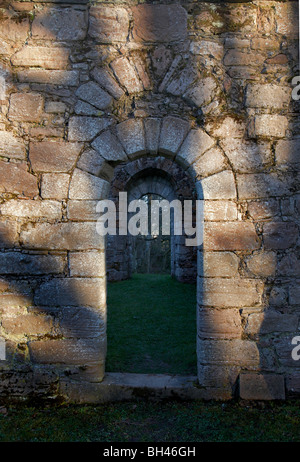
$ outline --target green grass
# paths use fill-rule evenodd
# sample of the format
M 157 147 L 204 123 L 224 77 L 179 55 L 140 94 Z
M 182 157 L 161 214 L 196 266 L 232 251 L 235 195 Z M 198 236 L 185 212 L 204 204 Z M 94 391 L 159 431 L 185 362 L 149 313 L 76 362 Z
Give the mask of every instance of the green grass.
M 183 375 L 187 374 L 196 375 L 196 285 L 179 283 L 168 275 L 152 274 L 136 274 L 129 280 L 108 284 L 108 349 L 106 367 L 106 371 L 111 372 L 158 373 Z
M 6 416 L 0 416 L 0 442 L 14 442 L 18 441 L 29 442 L 71 442 L 76 441 L 89 442 L 203 442 L 233 442 L 237 441 L 256 442 L 283 442 L 300 441 L 300 412 L 297 403 L 289 402 L 281 404 L 268 404 L 263 409 L 259 408 L 243 407 L 237 403 L 231 402 L 226 404 L 207 402 L 190 403 L 182 402 L 143 402 L 139 401 L 135 403 L 124 403 L 99 405 L 50 407 L 42 409 L 30 407 L 10 407 Z

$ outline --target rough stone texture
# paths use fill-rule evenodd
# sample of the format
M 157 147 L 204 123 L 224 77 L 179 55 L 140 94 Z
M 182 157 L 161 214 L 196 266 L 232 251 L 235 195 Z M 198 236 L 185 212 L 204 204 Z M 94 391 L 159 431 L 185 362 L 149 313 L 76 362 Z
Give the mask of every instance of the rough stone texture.
M 31 143 L 29 156 L 33 170 L 41 172 L 68 172 L 73 167 L 82 147 L 82 145 L 78 143 L 73 143 L 46 141 L 41 142 L 35 142 Z
M 69 124 L 69 128 L 68 137 L 69 141 L 89 141 L 95 138 L 97 134 L 108 127 L 111 123 L 109 119 L 105 118 L 100 118 L 81 116 L 71 117 Z
M 128 59 L 124 57 L 120 57 L 115 60 L 111 65 L 112 68 L 118 80 L 123 87 L 130 93 L 137 93 L 143 90 L 143 86 L 141 81 L 139 79 L 137 72 L 133 66 Z
M 139 5 L 133 8 L 134 25 L 133 32 L 134 39 L 137 41 L 154 42 L 168 42 L 184 40 L 186 38 L 187 30 L 187 12 L 179 5 Z
M 180 146 L 185 138 L 188 132 L 190 127 L 189 123 L 178 118 L 168 117 L 164 118 L 161 130 L 159 145 L 159 150 L 160 152 L 173 157 L 178 150 Z
M 253 224 L 245 222 L 231 222 L 225 223 L 209 222 L 204 225 L 204 244 L 206 250 L 254 250 L 260 247 L 260 241 Z
M 182 145 L 176 158 L 178 162 L 186 166 L 189 166 L 199 157 L 206 151 L 212 147 L 215 141 L 201 129 L 196 130 L 191 130 Z
M 0 161 L 0 192 L 8 192 L 22 196 L 26 196 L 31 198 L 38 195 L 37 178 L 28 172 L 28 168 L 25 162 L 14 164 L 16 163 L 9 163 Z
M 24 2 L 17 1 L 2 4 L 0 19 L 0 247 L 1 254 L 0 305 L 1 334 L 7 341 L 9 356 L 5 364 L 1 362 L 0 397 L 13 398 L 40 397 L 104 402 L 109 393 L 97 383 L 104 378 L 106 349 L 105 258 L 115 254 L 114 267 L 108 264 L 108 276 L 121 279 L 128 276 L 129 257 L 126 236 L 104 252 L 104 239 L 96 233 L 97 200 L 107 196 L 110 182 L 113 197 L 127 185 L 135 198 L 149 189 L 172 198 L 172 190 L 181 200 L 192 198 L 204 199 L 204 241 L 201 249 L 185 247 L 179 238 L 175 245 L 172 274 L 184 281 L 198 280 L 198 376 L 201 397 L 230 399 L 239 393 L 245 399 L 267 399 L 284 397 L 283 383 L 288 396 L 300 396 L 299 366 L 291 357 L 291 339 L 299 333 L 299 196 L 299 104 L 292 100 L 292 77 L 298 73 L 298 5 L 296 1 L 219 2 L 141 3 L 130 0 L 124 3 L 48 1 Z M 115 396 L 123 387 L 113 382 Z M 169 388 L 155 395 L 171 396 Z M 133 393 L 129 383 L 126 393 L 131 397 Z M 62 375 L 67 368 L 70 375 Z
M 10 132 L 4 131 L 0 131 L 0 156 L 22 160 L 25 160 L 25 147 L 21 140 L 19 139 Z
M 254 306 L 259 304 L 261 301 L 261 297 L 263 289 L 263 283 L 254 279 L 241 279 L 233 278 L 229 279 L 221 278 L 207 278 L 205 279 L 199 279 L 198 284 L 198 304 L 201 306 L 232 307 Z
M 277 375 L 246 374 L 241 374 L 240 379 L 240 398 L 247 400 L 281 400 L 285 399 L 285 395 L 284 380 L 283 376 Z
M 109 189 L 109 184 L 107 181 L 92 175 L 79 169 L 75 169 L 70 183 L 69 196 L 70 199 L 102 199 L 107 197 Z
M 89 82 L 80 86 L 76 92 L 76 96 L 85 101 L 102 110 L 107 108 L 111 104 L 112 100 L 111 96 L 106 92 L 99 87 L 95 82 Z
M 145 142 L 143 124 L 141 120 L 130 120 L 129 120 L 117 125 L 117 135 L 127 154 L 130 159 L 133 159 L 145 153 Z
M 11 94 L 9 112 L 8 116 L 10 120 L 33 122 L 39 122 L 41 115 L 43 107 L 43 98 L 38 94 L 27 93 L 21 94 L 22 93 Z
M 123 8 L 113 8 L 100 5 L 91 6 L 90 12 L 89 27 L 88 31 L 90 36 L 100 42 L 108 43 L 116 41 L 117 42 L 125 42 L 127 38 L 129 27 L 129 17 L 127 11 Z

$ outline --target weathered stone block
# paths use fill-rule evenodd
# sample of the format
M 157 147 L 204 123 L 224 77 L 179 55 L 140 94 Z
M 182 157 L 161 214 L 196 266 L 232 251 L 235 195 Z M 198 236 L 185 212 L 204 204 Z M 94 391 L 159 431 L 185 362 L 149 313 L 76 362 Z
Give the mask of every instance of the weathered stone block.
M 80 86 L 76 92 L 76 96 L 85 101 L 102 110 L 106 109 L 112 102 L 112 97 L 98 85 L 95 82 L 91 81 L 87 83 Z
M 18 245 L 18 224 L 14 221 L 2 218 L 0 221 L 0 244 L 2 248 L 9 248 L 14 247 L 17 243 Z
M 106 318 L 104 310 L 98 310 L 87 308 L 64 307 L 56 309 L 60 319 L 59 329 L 63 336 L 89 339 L 95 339 L 104 340 L 106 325 Z
M 106 269 L 105 254 L 98 252 L 71 252 L 69 256 L 69 260 L 70 274 L 71 277 L 75 276 L 84 277 L 104 277 L 106 274 Z
M 220 142 L 220 144 L 229 160 L 235 171 L 244 173 L 263 169 L 265 165 L 270 164 L 272 160 L 271 153 L 271 146 L 269 142 L 260 142 L 256 143 L 254 142 L 244 141 L 237 139 L 226 138 L 226 139 Z
M 282 138 L 285 136 L 288 125 L 288 121 L 286 117 L 281 115 L 275 114 L 264 114 L 255 116 L 253 123 L 253 134 L 252 132 L 252 128 L 250 128 L 250 136 L 256 137 L 277 138 Z
M 246 106 L 250 107 L 259 108 L 268 108 L 281 109 L 285 107 L 289 104 L 291 97 L 291 91 L 292 91 L 290 87 L 282 86 L 271 84 L 252 84 L 247 86 L 246 99 Z
M 199 310 L 197 318 L 198 335 L 203 339 L 226 339 L 241 338 L 242 332 L 242 327 L 240 314 L 238 309 L 222 309 L 220 310 L 212 309 L 208 311 Z
M 208 222 L 204 224 L 204 250 L 254 250 L 260 248 L 260 241 L 258 237 L 253 223 L 245 222 L 228 222 L 226 223 Z
M 14 164 L 0 161 L 0 192 L 7 192 L 25 196 L 32 198 L 38 194 L 37 178 L 28 172 L 27 163 L 23 162 Z
M 227 170 L 215 174 L 203 179 L 196 183 L 196 188 L 198 192 L 198 197 L 206 200 L 223 199 L 236 199 L 236 190 L 234 178 L 232 171 Z
M 127 160 L 127 156 L 122 146 L 116 137 L 112 133 L 111 131 L 107 130 L 98 137 L 93 141 L 92 146 L 105 160 L 112 161 L 123 161 Z
M 134 20 L 133 36 L 135 41 L 156 42 L 168 42 L 185 40 L 187 33 L 187 13 L 181 6 L 176 4 L 164 5 L 150 5 L 142 4 L 132 8 Z
M 24 248 L 47 249 L 73 250 L 104 249 L 104 238 L 97 233 L 95 223 L 91 222 L 85 223 L 75 223 L 69 222 L 67 223 L 60 223 L 54 224 L 42 223 L 28 224 L 21 232 L 20 239 Z
M 279 176 L 275 173 L 257 173 L 253 174 L 249 173 L 249 174 L 236 174 L 239 198 L 242 200 L 245 199 L 251 199 L 266 198 L 270 200 L 270 196 L 277 197 L 284 195 L 289 195 L 292 187 L 293 180 L 291 176 L 287 176 L 284 178 Z
M 123 8 L 117 7 L 95 6 L 90 7 L 89 29 L 88 32 L 90 36 L 100 42 L 106 43 L 115 42 L 125 42 L 127 38 L 129 29 L 129 17 L 127 11 Z
M 16 66 L 33 67 L 40 67 L 46 69 L 64 69 L 67 67 L 69 59 L 69 50 L 65 48 L 61 47 L 53 47 L 31 46 L 26 46 L 19 51 L 11 58 L 12 64 Z
M 266 249 L 285 249 L 293 246 L 297 241 L 299 235 L 299 231 L 298 227 L 295 223 L 289 222 L 275 222 L 273 223 L 268 223 L 264 224 L 263 231 L 263 235 L 264 245 Z
M 276 30 L 279 34 L 288 35 L 297 35 L 299 30 L 298 18 L 297 7 L 296 3 L 290 2 L 291 3 L 276 4 L 275 10 L 276 14 L 275 13 L 276 25 Z
M 33 341 L 28 343 L 31 360 L 35 363 L 46 364 L 52 364 L 79 365 L 83 365 L 91 363 L 98 362 L 105 357 L 106 346 L 103 341 L 93 339 L 89 341 L 86 339 L 82 340 L 66 339 L 60 340 L 49 340 Z
M 215 81 L 212 77 L 208 77 L 201 80 L 194 86 L 187 91 L 183 96 L 194 103 L 197 107 L 201 107 L 211 102 L 215 95 L 217 85 Z
M 237 276 L 238 269 L 240 260 L 233 252 L 218 252 L 204 252 L 204 254 L 200 253 L 198 255 L 198 275 L 205 277 L 233 277 Z
M 240 50 L 230 49 L 229 49 L 226 54 L 224 58 L 224 65 L 227 66 L 251 66 L 254 62 L 257 66 L 263 63 L 265 59 L 263 55 L 256 52 L 257 53 L 249 52 L 244 52 Z
M 35 303 L 40 306 L 79 306 L 77 307 L 88 306 L 98 308 L 103 307 L 106 302 L 106 284 L 104 279 L 98 278 L 56 278 L 41 284 L 36 291 L 34 299 Z
M 226 116 L 225 118 L 215 120 L 215 121 L 211 122 L 206 125 L 206 130 L 215 138 L 219 138 L 223 140 L 225 138 L 230 138 L 231 140 L 234 138 L 243 138 L 245 131 L 245 123 L 243 120 L 239 120 L 232 117 Z
M 0 211 L 2 215 L 7 216 L 21 217 L 31 219 L 46 218 L 51 220 L 61 219 L 62 215 L 62 210 L 61 203 L 57 201 L 49 200 L 43 201 L 31 200 L 27 200 L 21 199 L 19 200 L 10 200 L 0 205 Z
M 247 266 L 252 273 L 256 276 L 263 277 L 270 277 L 275 275 L 276 269 L 277 260 L 276 253 L 268 251 L 269 252 L 254 252 L 247 260 Z
M 246 307 L 255 306 L 260 304 L 264 285 L 262 281 L 251 279 L 244 279 L 232 278 L 228 279 L 222 278 L 210 278 L 204 279 L 198 278 L 198 288 L 197 301 L 200 306 L 231 307 Z
M 237 207 L 235 201 L 217 200 L 219 201 L 211 200 L 206 200 L 204 206 L 204 221 L 232 221 L 237 220 Z
M 32 167 L 34 171 L 47 172 L 68 172 L 74 165 L 83 145 L 79 143 L 70 143 L 62 141 L 44 141 L 40 142 L 34 142 L 30 143 L 30 151 L 29 155 Z
M 169 156 L 174 157 L 179 148 L 184 140 L 190 128 L 190 124 L 186 121 L 179 118 L 169 116 L 163 119 L 159 143 L 159 152 L 160 152 Z
M 103 179 L 90 174 L 79 169 L 75 169 L 72 176 L 70 184 L 69 195 L 69 199 L 103 199 L 107 197 L 109 191 L 110 185 L 107 181 Z
M 86 171 L 96 176 L 99 176 L 105 179 L 110 180 L 112 179 L 114 171 L 113 167 L 108 164 L 101 156 L 98 152 L 92 149 L 90 149 L 85 151 L 81 154 L 80 158 L 77 163 L 77 167 L 82 170 Z
M 11 335 L 30 335 L 28 336 L 37 335 L 44 335 L 50 332 L 53 324 L 50 316 L 39 316 L 31 314 L 25 315 L 19 315 L 16 317 L 2 317 L 2 325 L 4 329 Z
M 214 145 L 214 140 L 205 132 L 199 128 L 190 131 L 183 143 L 176 157 L 177 161 L 181 164 L 187 167 L 189 166 L 206 151 L 207 151 Z
M 146 152 L 144 130 L 143 123 L 141 119 L 128 119 L 128 120 L 117 125 L 117 135 L 129 158 L 133 159 L 137 157 Z
M 226 163 L 225 158 L 221 149 L 217 147 L 213 147 L 206 152 L 198 159 L 196 161 L 188 170 L 192 176 L 198 178 L 196 179 L 202 178 L 218 173 L 226 168 Z
M 42 114 L 43 106 L 43 98 L 41 95 L 33 93 L 15 93 L 11 95 L 9 111 L 8 115 L 9 119 L 18 121 L 27 122 L 39 122 Z
M 299 153 L 300 151 L 300 139 L 294 139 L 292 140 L 279 140 L 276 145 L 275 152 L 275 157 L 277 165 L 290 164 L 300 163 Z
M 44 173 L 42 176 L 41 191 L 41 195 L 43 199 L 52 199 L 63 200 L 67 198 L 68 194 L 69 187 L 70 175 L 62 173 Z
M 281 400 L 285 399 L 285 394 L 284 377 L 281 375 L 274 375 L 250 374 L 242 373 L 240 376 L 240 395 L 241 399 L 250 400 L 275 400 L 279 399 Z
M 85 11 L 76 9 L 74 8 L 45 8 L 37 10 L 32 26 L 32 36 L 34 39 L 59 40 L 83 40 L 86 35 L 87 24 Z
M 20 82 L 36 83 L 45 84 L 57 85 L 70 86 L 77 86 L 79 81 L 79 72 L 74 70 L 70 71 L 64 70 L 57 70 L 35 69 L 29 69 L 25 70 L 18 70 L 18 78 Z
M 22 274 L 29 275 L 52 274 L 63 273 L 66 262 L 62 256 L 48 255 L 41 255 L 29 254 L 18 252 L 7 252 L 1 253 L 0 264 L 0 274 Z
M 69 141 L 91 141 L 98 133 L 107 128 L 111 124 L 111 120 L 107 118 L 80 116 L 70 117 L 69 125 L 68 136 Z
M 96 221 L 100 218 L 98 212 L 96 212 L 96 207 L 98 203 L 98 200 L 68 200 L 68 219 L 76 221 Z
M 268 309 L 267 311 L 260 313 L 252 313 L 248 315 L 246 322 L 245 329 L 245 333 L 250 334 L 266 334 L 278 332 L 295 332 L 295 327 L 298 323 L 298 316 L 291 314 L 277 312 L 277 311 Z
M 115 60 L 110 64 L 118 80 L 123 87 L 125 87 L 129 94 L 141 92 L 144 89 L 142 83 L 139 78 L 135 69 L 126 57 L 120 57 Z
M 24 160 L 26 153 L 24 144 L 21 139 L 16 137 L 10 132 L 4 131 L 0 131 L 0 156 L 17 159 Z
M 117 99 L 121 98 L 124 94 L 124 92 L 110 73 L 107 68 L 94 68 L 92 72 L 91 73 L 92 76 L 99 84 L 102 87 L 116 99 Z
M 202 340 L 198 339 L 197 346 L 198 356 L 200 359 L 200 364 L 205 365 L 205 364 L 212 365 L 228 365 L 254 368 L 258 366 L 260 361 L 258 348 L 255 342 L 237 339 L 227 340 Z
M 147 153 L 149 153 L 155 155 L 158 153 L 159 139 L 160 133 L 161 121 L 160 119 L 152 118 L 148 118 L 144 121 L 145 133 L 145 137 L 146 149 Z

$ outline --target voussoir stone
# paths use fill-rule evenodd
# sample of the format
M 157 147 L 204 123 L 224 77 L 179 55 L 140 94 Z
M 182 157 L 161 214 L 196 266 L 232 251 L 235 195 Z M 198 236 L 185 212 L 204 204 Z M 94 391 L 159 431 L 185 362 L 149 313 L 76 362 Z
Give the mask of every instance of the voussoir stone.
M 123 161 L 127 160 L 127 156 L 121 144 L 116 137 L 110 130 L 107 130 L 100 135 L 100 136 L 96 138 L 92 144 L 92 147 L 105 159 L 109 161 Z
M 185 138 L 190 128 L 189 122 L 176 117 L 169 116 L 163 119 L 160 137 L 159 144 L 159 151 L 164 154 L 174 157 Z
M 144 134 L 143 121 L 140 119 L 129 119 L 119 124 L 118 124 L 116 128 L 118 137 L 126 152 L 129 158 L 133 159 L 146 151 L 145 144 L 145 138 Z
M 192 129 L 187 136 L 182 145 L 176 157 L 179 163 L 187 167 L 189 166 L 206 151 L 212 147 L 215 142 L 209 135 L 200 128 L 196 129 Z
M 106 118 L 99 117 L 79 116 L 75 116 L 70 118 L 69 124 L 68 139 L 71 141 L 91 141 L 96 135 L 110 126 L 112 122 L 110 119 Z
M 92 76 L 99 84 L 102 87 L 116 99 L 118 99 L 122 97 L 124 93 L 124 92 L 118 84 L 115 79 L 106 68 L 94 68 L 92 72 L 91 73 Z

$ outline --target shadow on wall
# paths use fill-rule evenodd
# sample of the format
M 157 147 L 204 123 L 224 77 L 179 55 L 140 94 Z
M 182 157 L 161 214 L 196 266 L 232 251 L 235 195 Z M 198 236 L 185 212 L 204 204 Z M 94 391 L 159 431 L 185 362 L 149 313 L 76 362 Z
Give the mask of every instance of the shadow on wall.
M 3 6 L 8 8 L 3 30 L 14 40 L 2 40 L 6 98 L 3 98 L 1 128 L 1 190 L 6 201 L 1 204 L 1 334 L 7 339 L 7 360 L 1 368 L 1 397 L 31 396 L 45 398 L 63 395 L 70 379 L 83 390 L 82 382 L 100 382 L 104 374 L 106 313 L 105 313 L 104 244 L 95 233 L 94 206 L 99 198 L 100 183 L 92 178 L 102 175 L 101 198 L 106 194 L 114 165 L 122 159 L 116 157 L 119 147 L 107 154 L 105 162 L 97 153 L 99 134 L 117 121 L 145 117 L 152 103 L 151 117 L 165 117 L 171 109 L 174 115 L 191 116 L 203 127 L 205 117 L 213 120 L 217 102 L 208 100 L 212 94 L 209 85 L 196 94 L 184 87 L 192 87 L 195 76 L 185 66 L 176 81 L 176 70 L 188 60 L 189 43 L 184 38 L 183 18 L 171 28 L 172 47 L 166 46 L 154 16 L 152 28 L 140 26 L 132 32 L 137 43 L 154 43 L 153 34 L 160 37 L 162 43 L 149 57 L 143 48 L 130 50 L 129 19 L 125 9 L 118 6 L 118 23 L 114 14 L 105 22 L 96 7 L 86 6 L 84 1 L 70 8 L 63 5 L 15 4 L 13 8 L 8 1 Z M 278 101 L 274 90 L 297 73 L 295 47 L 286 38 L 285 23 L 265 15 L 270 10 L 245 3 L 241 8 L 253 9 L 253 21 L 257 21 L 258 37 L 251 36 L 253 23 L 239 24 L 232 6 L 212 4 L 211 14 L 225 45 L 222 103 L 225 97 L 227 112 L 244 116 L 248 124 L 247 141 L 219 138 L 218 145 L 233 170 L 238 193 L 237 201 L 242 222 L 251 223 L 257 232 L 255 246 L 247 247 L 247 230 L 241 239 L 228 231 L 213 237 L 218 250 L 235 253 L 239 268 L 234 286 L 232 280 L 221 275 L 217 278 L 198 278 L 198 369 L 200 386 L 238 392 L 238 377 L 243 370 L 240 386 L 244 398 L 257 398 L 257 389 L 265 396 L 283 397 L 284 373 L 289 391 L 300 392 L 300 367 L 291 359 L 291 339 L 299 330 L 299 258 L 297 257 L 299 199 L 296 150 L 299 145 L 299 106 L 285 99 L 284 91 Z M 272 43 L 266 59 L 260 47 L 264 32 L 276 28 L 276 43 Z M 206 263 L 201 251 L 198 259 L 198 275 L 205 275 Z M 253 70 L 254 61 L 264 77 L 265 86 L 255 85 L 257 68 Z M 96 8 L 89 24 L 89 39 L 87 40 L 87 9 Z M 231 296 L 240 296 L 241 304 L 232 308 Z M 249 308 L 245 302 L 256 297 L 256 302 Z M 116 46 L 111 44 L 117 35 L 121 39 Z M 143 69 L 143 58 L 152 71 Z M 206 27 L 205 20 L 200 18 L 201 27 Z M 89 65 L 97 63 L 90 74 Z M 204 31 L 204 39 L 213 31 Z M 137 150 L 132 156 L 145 154 Z
M 251 35 L 256 25 L 258 34 L 250 38 L 236 36 L 225 39 L 226 48 L 224 62 L 227 69 L 224 81 L 224 90 L 231 98 L 231 108 L 247 121 L 246 143 L 233 139 L 221 139 L 219 143 L 233 168 L 237 187 L 240 219 L 247 223 L 254 223 L 257 234 L 257 242 L 244 253 L 247 234 L 245 229 L 244 241 L 233 244 L 235 236 L 216 235 L 221 249 L 225 245 L 228 250 L 234 250 L 239 259 L 238 273 L 242 281 L 249 281 L 249 287 L 241 292 L 238 281 L 234 289 L 224 280 L 215 286 L 207 279 L 203 282 L 204 296 L 204 305 L 214 304 L 213 300 L 221 295 L 226 298 L 222 311 L 200 314 L 200 329 L 205 331 L 200 353 L 206 364 L 199 366 L 200 383 L 217 387 L 221 380 L 230 383 L 235 393 L 245 399 L 284 399 L 287 391 L 289 397 L 300 395 L 300 363 L 292 359 L 292 339 L 299 331 L 299 277 L 300 273 L 299 234 L 299 161 L 297 157 L 300 145 L 299 104 L 291 99 L 291 90 L 288 86 L 294 76 L 299 74 L 297 2 L 276 5 L 271 10 L 262 2 L 257 6 L 245 4 L 241 8 L 248 9 L 248 14 L 239 16 L 240 28 Z M 220 21 L 226 31 L 236 31 L 236 11 L 228 7 L 215 20 Z M 240 306 L 232 308 L 231 297 L 235 293 L 240 295 Z M 270 34 L 275 28 L 276 34 L 269 42 L 265 34 Z M 256 302 L 247 307 L 247 300 L 252 301 L 256 292 Z M 253 22 L 249 21 L 249 9 L 253 11 Z M 203 258 L 204 276 L 208 263 Z M 263 55 L 267 49 L 268 59 Z M 215 13 L 220 13 L 217 7 Z

